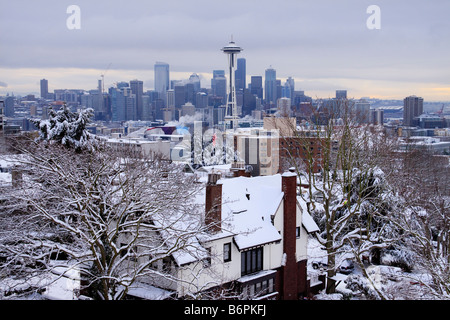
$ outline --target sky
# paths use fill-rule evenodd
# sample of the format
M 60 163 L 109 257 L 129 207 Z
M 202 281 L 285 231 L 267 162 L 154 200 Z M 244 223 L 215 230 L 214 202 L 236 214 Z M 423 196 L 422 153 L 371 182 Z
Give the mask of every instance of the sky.
M 450 0 L 368 0 L 166 0 L 162 1 L 136 0 L 119 1 L 113 0 L 27 0 L 0 0 L 0 94 L 39 94 L 39 80 L 44 78 L 49 80 L 49 92 L 58 89 L 96 89 L 98 81 L 104 73 L 105 89 L 117 82 L 138 79 L 144 81 L 144 90 L 154 89 L 154 63 L 160 61 L 170 64 L 170 80 L 187 80 L 192 73 L 200 74 L 202 87 L 210 87 L 213 69 L 227 70 L 227 58 L 220 49 L 228 43 L 232 35 L 235 42 L 244 49 L 238 56 L 246 59 L 248 80 L 253 75 L 263 76 L 266 69 L 272 66 L 283 84 L 289 76 L 295 79 L 295 88 L 314 98 L 335 97 L 335 91 L 345 89 L 351 98 L 369 97 L 387 99 L 401 99 L 410 95 L 422 96 L 426 101 L 450 101 Z M 79 9 L 79 14 L 67 8 L 75 4 Z M 367 8 L 375 4 L 379 9 L 379 14 Z M 369 27 L 377 24 L 379 29 Z

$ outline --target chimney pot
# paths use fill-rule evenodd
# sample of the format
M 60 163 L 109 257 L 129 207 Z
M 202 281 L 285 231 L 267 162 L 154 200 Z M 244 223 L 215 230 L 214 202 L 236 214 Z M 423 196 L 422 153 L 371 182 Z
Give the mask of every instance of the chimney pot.
M 208 176 L 208 185 L 216 185 L 218 180 L 221 178 L 221 175 L 217 173 L 209 173 Z

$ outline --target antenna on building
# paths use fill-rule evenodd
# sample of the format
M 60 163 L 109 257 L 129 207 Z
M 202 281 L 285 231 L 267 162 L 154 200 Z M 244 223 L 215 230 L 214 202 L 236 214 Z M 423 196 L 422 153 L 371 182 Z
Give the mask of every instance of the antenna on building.
M 109 69 L 112 63 L 109 63 L 109 64 L 106 69 L 101 75 L 102 81 L 102 94 L 103 94 L 105 90 L 104 89 L 104 76 Z

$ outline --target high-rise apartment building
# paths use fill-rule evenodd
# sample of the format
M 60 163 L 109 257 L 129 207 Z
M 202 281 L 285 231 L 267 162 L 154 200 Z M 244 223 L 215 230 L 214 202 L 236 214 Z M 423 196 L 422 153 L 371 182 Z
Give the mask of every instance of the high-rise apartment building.
M 423 98 L 412 95 L 414 96 L 409 96 L 404 99 L 403 116 L 403 125 L 406 126 L 412 126 L 413 124 L 413 119 L 416 117 L 420 116 L 423 112 Z
M 265 84 L 264 88 L 265 94 L 265 100 L 266 104 L 272 104 L 276 105 L 277 99 L 278 98 L 277 93 L 277 85 L 276 74 L 276 70 L 272 68 L 269 68 L 265 70 Z
M 168 64 L 164 62 L 156 62 L 154 66 L 154 77 L 155 91 L 159 92 L 159 96 L 164 102 L 166 106 L 167 102 L 167 98 L 166 94 L 168 89 L 169 89 L 170 78 L 169 73 L 169 64 Z
M 44 79 L 41 79 L 40 82 L 40 95 L 42 99 L 47 99 L 48 93 L 48 80 Z
M 382 109 L 370 109 L 371 117 L 370 121 L 372 124 L 379 125 L 383 125 L 384 119 L 384 110 Z

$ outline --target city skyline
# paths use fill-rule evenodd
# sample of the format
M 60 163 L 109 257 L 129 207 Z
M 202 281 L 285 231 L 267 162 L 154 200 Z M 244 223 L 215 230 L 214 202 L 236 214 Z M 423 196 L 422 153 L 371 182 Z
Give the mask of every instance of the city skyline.
M 38 2 L 16 1 L 2 5 L 0 24 L 0 39 L 3 49 L 0 53 L 0 95 L 13 94 L 39 94 L 41 78 L 49 79 L 48 90 L 61 89 L 94 89 L 104 73 L 105 89 L 115 82 L 137 79 L 143 81 L 143 90 L 154 90 L 154 64 L 162 60 L 170 65 L 170 80 L 187 80 L 192 73 L 198 73 L 203 87 L 209 88 L 213 70 L 227 70 L 227 60 L 219 50 L 233 37 L 236 43 L 245 49 L 239 56 L 246 59 L 246 82 L 250 84 L 252 76 L 262 76 L 264 81 L 265 70 L 271 67 L 276 70 L 278 79 L 283 83 L 290 77 L 294 78 L 296 90 L 304 90 L 309 96 L 323 98 L 333 97 L 336 90 L 347 90 L 350 98 L 369 97 L 400 100 L 409 95 L 418 95 L 429 101 L 450 101 L 450 62 L 447 56 L 450 48 L 450 23 L 446 16 L 450 9 L 449 1 L 376 1 L 318 1 L 310 2 L 287 0 L 276 3 L 265 1 L 220 1 L 212 3 L 205 1 L 140 2 L 131 0 L 126 5 L 116 6 L 114 2 L 97 2 L 78 1 L 80 28 L 73 30 L 66 26 L 71 13 L 67 13 L 68 3 L 51 3 L 47 0 Z M 369 29 L 367 24 L 371 14 L 366 11 L 373 3 L 380 8 L 380 29 Z

